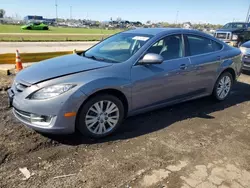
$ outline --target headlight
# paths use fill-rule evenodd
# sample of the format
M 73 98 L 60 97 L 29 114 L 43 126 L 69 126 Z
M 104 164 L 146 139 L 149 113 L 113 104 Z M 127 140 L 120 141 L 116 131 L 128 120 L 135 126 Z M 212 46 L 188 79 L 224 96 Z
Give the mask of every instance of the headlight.
M 242 47 L 240 47 L 240 51 L 241 49 L 242 54 L 247 55 L 245 54 L 250 54 L 250 48 Z
M 238 35 L 232 35 L 232 40 L 237 40 L 238 39 Z
M 32 94 L 29 98 L 31 99 L 40 100 L 52 98 L 62 94 L 68 91 L 77 85 L 71 84 L 61 84 L 59 85 L 55 85 L 46 87 L 39 90 Z

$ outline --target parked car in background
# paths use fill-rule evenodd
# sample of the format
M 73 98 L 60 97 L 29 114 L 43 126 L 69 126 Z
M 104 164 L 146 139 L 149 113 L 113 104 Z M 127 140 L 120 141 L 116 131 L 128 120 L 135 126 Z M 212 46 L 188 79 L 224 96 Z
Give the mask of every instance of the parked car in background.
M 43 23 L 31 23 L 26 25 L 25 25 L 21 27 L 21 29 L 26 30 L 48 30 L 49 28 L 49 26 Z
M 240 49 L 242 53 L 243 71 L 244 70 L 250 71 L 250 41 L 247 42 L 241 45 Z
M 198 31 L 181 29 L 153 28 L 149 29 L 137 29 L 119 33 L 103 41 L 82 53 L 63 56 L 43 61 L 23 70 L 15 77 L 13 85 L 8 91 L 10 102 L 13 106 L 13 112 L 16 118 L 29 127 L 42 132 L 62 134 L 63 133 L 71 133 L 78 129 L 84 135 L 96 138 L 107 136 L 114 132 L 121 124 L 125 117 L 178 103 L 211 95 L 218 101 L 225 100 L 229 95 L 233 84 L 240 74 L 242 66 L 241 59 L 241 53 L 239 49 L 231 47 L 210 35 Z
M 240 22 L 230 22 L 232 23 L 228 23 L 225 25 L 220 29 L 216 30 L 215 34 L 213 35 L 217 38 L 235 47 L 239 47 L 245 42 L 250 40 L 250 33 L 249 26 L 250 28 L 250 23 Z

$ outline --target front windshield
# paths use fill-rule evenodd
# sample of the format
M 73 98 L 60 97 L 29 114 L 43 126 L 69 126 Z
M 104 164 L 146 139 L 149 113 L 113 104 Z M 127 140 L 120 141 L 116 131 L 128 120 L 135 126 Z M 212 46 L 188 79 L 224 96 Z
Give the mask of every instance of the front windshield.
M 152 35 L 139 34 L 129 33 L 119 33 L 109 38 L 98 44 L 84 53 L 83 55 L 88 58 L 90 58 L 98 60 L 102 60 L 107 62 L 118 63 L 123 62 L 127 60 L 141 48 L 149 39 L 153 37 Z
M 223 29 L 241 29 L 246 27 L 247 26 L 243 23 L 229 23 L 225 25 L 224 24 Z

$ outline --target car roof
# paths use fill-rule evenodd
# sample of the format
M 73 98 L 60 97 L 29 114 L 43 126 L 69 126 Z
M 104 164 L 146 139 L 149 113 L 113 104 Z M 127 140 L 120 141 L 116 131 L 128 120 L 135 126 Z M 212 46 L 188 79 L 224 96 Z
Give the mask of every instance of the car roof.
M 141 34 L 152 35 L 156 35 L 162 33 L 167 33 L 178 32 L 176 31 L 180 32 L 185 29 L 179 28 L 136 28 L 138 29 L 134 29 L 123 32 L 126 33 L 133 33 L 138 34 L 136 33 Z
M 162 35 L 176 33 L 191 34 L 195 34 L 208 36 L 208 34 L 202 32 L 197 30 L 192 29 L 176 28 L 142 28 L 140 29 L 134 29 L 123 32 L 126 33 L 130 33 L 139 34 L 154 35 L 152 36 L 158 35 Z
M 227 24 L 248 24 L 245 22 L 230 22 Z

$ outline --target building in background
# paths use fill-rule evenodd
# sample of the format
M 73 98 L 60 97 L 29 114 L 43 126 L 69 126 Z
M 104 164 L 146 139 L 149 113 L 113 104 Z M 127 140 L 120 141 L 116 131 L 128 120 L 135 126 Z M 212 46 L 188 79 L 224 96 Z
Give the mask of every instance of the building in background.
M 56 19 L 53 19 L 43 18 L 43 16 L 32 15 L 28 15 L 24 17 L 24 21 L 28 23 L 31 22 L 42 22 L 48 24 L 54 24 L 56 21 Z

